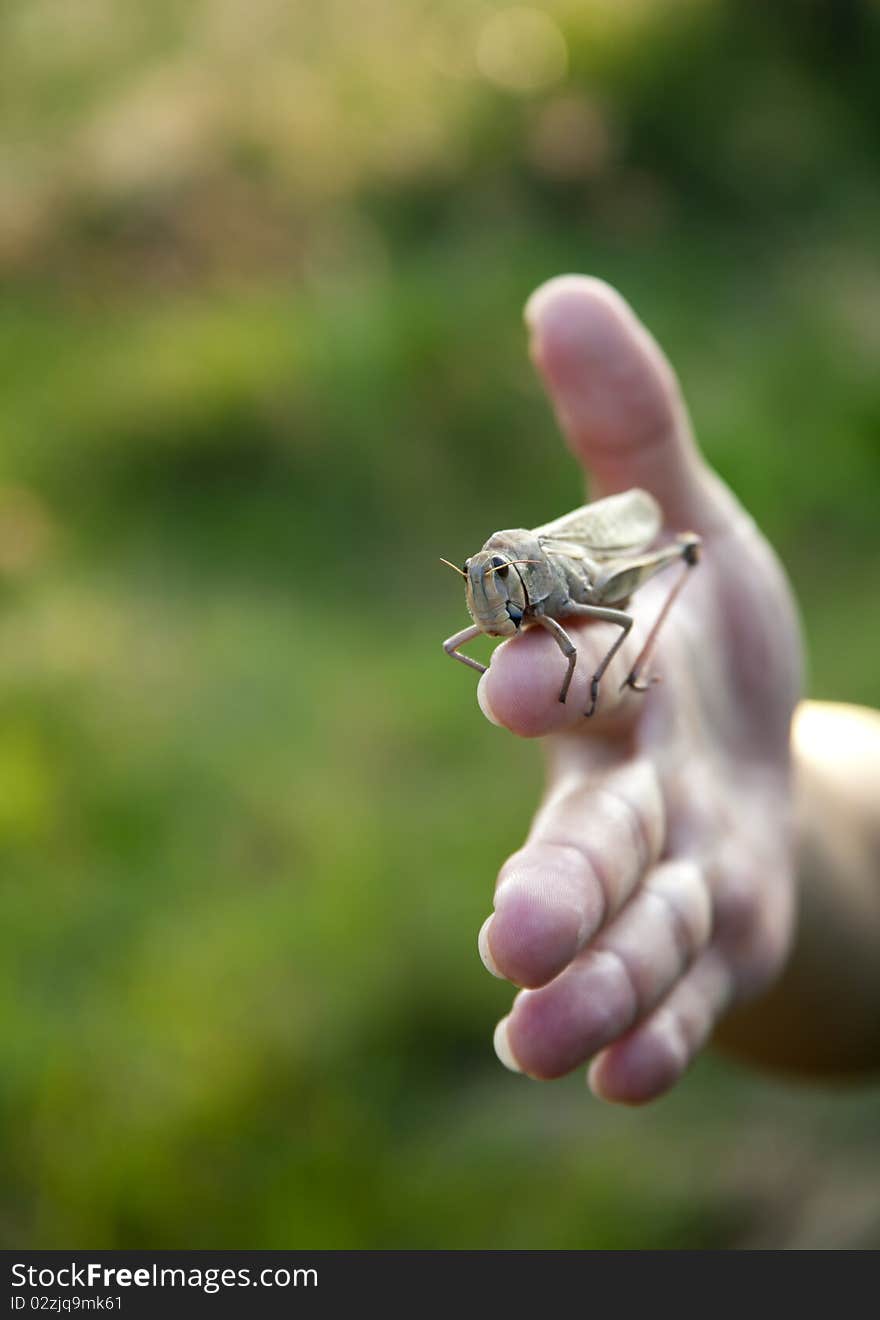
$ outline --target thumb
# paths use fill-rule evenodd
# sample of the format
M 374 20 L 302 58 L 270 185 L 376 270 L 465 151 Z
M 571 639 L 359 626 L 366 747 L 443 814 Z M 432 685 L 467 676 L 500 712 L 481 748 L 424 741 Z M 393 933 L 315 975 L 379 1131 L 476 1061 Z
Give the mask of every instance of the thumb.
M 661 349 L 621 296 L 603 280 L 570 274 L 547 281 L 530 297 L 525 310 L 532 359 L 541 375 L 570 448 L 593 479 L 596 497 L 642 486 L 659 500 L 668 523 L 680 529 L 708 533 L 726 526 L 735 508 L 733 498 L 699 455 L 675 374 Z

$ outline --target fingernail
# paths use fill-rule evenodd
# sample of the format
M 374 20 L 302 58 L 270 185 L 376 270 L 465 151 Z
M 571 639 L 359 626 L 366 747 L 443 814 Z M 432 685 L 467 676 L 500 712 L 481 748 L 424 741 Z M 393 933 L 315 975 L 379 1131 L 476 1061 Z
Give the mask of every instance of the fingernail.
M 589 277 L 575 274 L 563 274 L 547 280 L 534 291 L 526 302 L 523 313 L 526 326 L 534 332 L 536 323 L 545 305 L 562 293 L 583 288 L 591 283 Z
M 501 722 L 497 717 L 494 712 L 489 701 L 487 689 L 487 682 L 488 674 L 484 674 L 478 683 L 477 692 L 478 703 L 485 717 L 493 724 L 502 728 Z
M 548 296 L 552 296 L 557 287 L 557 279 L 561 277 L 556 277 L 539 286 L 529 297 L 525 305 L 523 313 L 525 323 L 530 331 L 534 331 L 535 325 L 542 306 L 547 300 Z
M 586 1078 L 588 1087 L 595 1098 L 606 1103 L 613 1103 L 613 1100 L 604 1092 L 602 1079 L 603 1067 L 603 1054 L 601 1053 L 593 1059 L 588 1068 Z
M 478 947 L 481 960 L 488 971 L 494 976 L 500 979 L 505 979 L 496 964 L 490 949 L 488 939 L 488 930 L 493 920 L 494 914 L 490 914 L 481 927 L 478 937 Z
M 600 1062 L 601 1056 L 596 1056 L 588 1067 L 586 1078 L 588 1087 L 597 1098 L 603 1098 L 601 1094 L 600 1071 Z
M 499 1021 L 495 1029 L 493 1042 L 496 1055 L 505 1067 L 515 1073 L 521 1073 L 522 1071 L 514 1056 L 509 1043 L 507 1024 L 509 1019 L 505 1017 Z

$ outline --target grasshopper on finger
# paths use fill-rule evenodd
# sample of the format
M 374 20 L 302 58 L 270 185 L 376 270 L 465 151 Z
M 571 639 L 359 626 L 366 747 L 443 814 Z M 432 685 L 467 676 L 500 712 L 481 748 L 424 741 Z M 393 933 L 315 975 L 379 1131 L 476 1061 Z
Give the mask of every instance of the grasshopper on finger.
M 495 532 L 461 569 L 449 564 L 465 578 L 467 607 L 474 622 L 442 643 L 447 654 L 482 673 L 487 667 L 457 649 L 483 633 L 495 637 L 510 637 L 529 625 L 541 626 L 552 634 L 568 664 L 558 698 L 565 703 L 577 660 L 577 648 L 558 620 L 570 617 L 592 618 L 618 624 L 621 630 L 592 677 L 588 718 L 596 709 L 601 678 L 632 627 L 633 618 L 624 608 L 635 591 L 663 568 L 681 559 L 686 568 L 671 590 L 623 686 L 646 692 L 648 684 L 638 684 L 662 624 L 687 575 L 687 570 L 698 562 L 701 543 L 698 535 L 684 532 L 670 545 L 649 552 L 647 548 L 660 530 L 662 518 L 657 501 L 646 490 L 634 489 L 584 506 L 534 530 L 518 529 Z

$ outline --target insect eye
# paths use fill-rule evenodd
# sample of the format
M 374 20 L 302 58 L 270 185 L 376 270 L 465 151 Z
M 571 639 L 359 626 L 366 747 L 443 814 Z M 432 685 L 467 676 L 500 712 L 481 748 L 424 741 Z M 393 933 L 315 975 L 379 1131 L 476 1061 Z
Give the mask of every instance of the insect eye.
M 464 561 L 464 562 L 461 572 L 466 575 L 469 567 L 470 560 L 468 559 Z
M 503 579 L 508 575 L 509 569 L 509 565 L 500 557 L 496 555 L 492 558 L 491 563 L 492 567 L 497 570 L 497 575 Z

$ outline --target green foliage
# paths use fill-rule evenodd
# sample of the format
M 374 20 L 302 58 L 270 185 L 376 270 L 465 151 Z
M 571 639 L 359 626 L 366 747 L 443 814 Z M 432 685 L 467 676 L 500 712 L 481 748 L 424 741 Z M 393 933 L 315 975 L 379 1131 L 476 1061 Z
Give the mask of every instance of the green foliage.
M 543 86 L 555 49 L 551 27 L 544 66 L 488 51 L 483 6 L 381 4 L 396 42 L 356 41 L 357 6 L 323 5 L 294 33 L 290 7 L 259 4 L 241 61 L 236 6 L 113 5 L 84 4 L 93 21 L 55 45 L 40 40 L 59 7 L 34 0 L 5 7 L 12 142 L 0 168 L 0 254 L 9 281 L 0 316 L 4 432 L 0 455 L 0 842 L 3 900 L 2 1226 L 7 1247 L 697 1247 L 797 1240 L 788 1183 L 842 1185 L 870 1150 L 872 1100 L 784 1092 L 710 1060 L 673 1097 L 642 1115 L 608 1111 L 586 1098 L 580 1078 L 543 1089 L 500 1072 L 489 1039 L 508 992 L 484 973 L 473 948 L 498 863 L 522 838 L 540 781 L 537 752 L 482 722 L 467 678 L 442 658 L 438 642 L 464 619 L 460 588 L 436 559 L 462 557 L 499 525 L 538 523 L 579 500 L 580 484 L 528 367 L 519 309 L 537 282 L 564 269 L 590 270 L 621 287 L 676 362 L 706 452 L 781 550 L 802 604 L 815 695 L 878 704 L 876 612 L 880 317 L 876 267 L 876 16 L 856 4 L 829 46 L 813 39 L 835 7 L 814 3 L 799 41 L 745 5 L 543 5 L 567 51 L 567 79 Z M 234 68 L 242 98 L 219 95 Z

